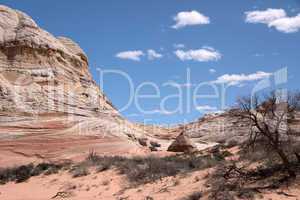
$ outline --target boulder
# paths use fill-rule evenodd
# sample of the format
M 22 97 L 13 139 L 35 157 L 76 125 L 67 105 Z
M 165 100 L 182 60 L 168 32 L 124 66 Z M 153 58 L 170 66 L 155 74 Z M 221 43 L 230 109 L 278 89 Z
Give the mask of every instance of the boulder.
M 171 144 L 168 148 L 168 151 L 177 152 L 184 152 L 188 153 L 193 152 L 197 150 L 196 145 L 190 140 L 188 136 L 187 137 L 183 131 Z

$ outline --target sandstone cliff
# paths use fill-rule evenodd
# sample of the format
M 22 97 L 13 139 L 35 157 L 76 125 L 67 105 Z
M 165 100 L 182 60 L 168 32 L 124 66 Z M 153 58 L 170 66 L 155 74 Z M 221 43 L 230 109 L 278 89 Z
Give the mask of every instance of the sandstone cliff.
M 55 37 L 42 29 L 26 14 L 18 10 L 14 10 L 4 6 L 0 6 L 0 94 L 1 98 L 0 111 L 8 114 L 6 115 L 31 115 L 68 114 L 86 116 L 95 116 L 102 112 L 117 113 L 105 96 L 96 85 L 92 78 L 88 68 L 88 61 L 87 57 L 81 48 L 74 42 L 70 39 L 63 37 Z
M 73 157 L 79 154 L 85 154 L 92 150 L 98 150 L 102 153 L 125 153 L 131 151 L 136 151 L 139 147 L 135 140 L 144 133 L 143 127 L 134 124 L 122 118 L 118 112 L 96 84 L 89 71 L 88 58 L 82 49 L 70 39 L 65 37 L 55 37 L 38 26 L 31 17 L 20 11 L 4 6 L 0 6 L 0 154 L 0 162 L 7 164 L 9 160 L 27 157 L 38 158 Z

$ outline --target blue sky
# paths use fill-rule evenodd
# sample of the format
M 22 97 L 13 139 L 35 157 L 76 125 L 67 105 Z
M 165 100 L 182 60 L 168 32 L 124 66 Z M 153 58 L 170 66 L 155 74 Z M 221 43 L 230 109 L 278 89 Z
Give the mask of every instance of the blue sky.
M 117 70 L 127 74 L 134 84 L 134 93 L 140 87 L 138 94 L 151 95 L 151 98 L 139 98 L 137 103 L 133 101 L 127 109 L 123 109 L 122 114 L 133 121 L 151 123 L 180 123 L 195 120 L 206 112 L 222 110 L 227 106 L 232 106 L 238 96 L 250 94 L 256 83 L 264 78 L 272 78 L 272 74 L 278 70 L 286 67 L 288 71 L 288 79 L 287 84 L 279 86 L 291 89 L 299 89 L 299 81 L 296 76 L 300 71 L 299 65 L 300 57 L 300 14 L 300 0 L 262 0 L 258 1 L 250 0 L 215 1 L 211 0 L 175 0 L 153 1 L 132 0 L 120 1 L 115 0 L 103 1 L 39 1 L 29 0 L 23 1 L 1 0 L 2 4 L 18 9 L 27 13 L 43 28 L 56 36 L 63 36 L 70 37 L 79 44 L 89 57 L 91 71 L 95 80 L 99 81 L 98 66 L 103 70 Z M 130 100 L 129 81 L 119 74 L 107 74 L 101 87 L 116 107 L 120 109 Z M 220 82 L 230 85 L 227 89 L 223 100 L 219 97 L 197 99 L 197 106 L 192 102 L 195 98 L 192 94 L 198 84 L 204 82 L 214 83 L 221 94 Z M 181 99 L 183 107 L 181 111 L 176 110 L 179 104 L 178 98 L 165 98 L 171 95 L 178 94 L 178 89 L 169 85 L 163 85 L 171 81 L 181 87 L 183 94 Z M 202 86 L 199 90 L 200 94 L 214 94 L 211 86 Z M 186 75 L 190 70 L 191 82 L 190 86 L 186 84 Z M 149 115 L 140 110 L 155 111 Z M 153 86 L 158 85 L 159 95 Z

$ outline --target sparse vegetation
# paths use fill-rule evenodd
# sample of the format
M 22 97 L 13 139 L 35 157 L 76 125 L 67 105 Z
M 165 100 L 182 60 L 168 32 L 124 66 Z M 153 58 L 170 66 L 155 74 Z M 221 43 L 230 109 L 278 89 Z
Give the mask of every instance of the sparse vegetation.
M 23 182 L 30 178 L 31 174 L 32 171 L 34 167 L 33 164 L 28 164 L 30 165 L 24 165 L 17 168 L 16 169 L 14 172 L 15 177 L 15 181 L 18 183 Z
M 227 164 L 226 162 L 222 162 L 224 163 L 218 165 L 215 171 L 210 177 L 211 178 L 207 181 L 211 186 L 210 192 L 209 199 L 214 200 L 235 200 L 234 196 L 238 196 L 238 194 L 235 194 L 243 190 L 242 187 L 242 179 L 240 179 L 241 175 L 236 176 L 236 173 L 239 173 L 239 169 L 237 168 L 235 164 Z
M 231 148 L 239 145 L 238 141 L 237 141 L 233 139 L 229 141 L 225 144 L 226 148 Z
M 224 145 L 226 143 L 226 139 L 220 139 L 216 141 L 218 143 L 222 145 Z
M 236 161 L 224 161 L 217 166 L 213 174 L 209 177 L 208 184 L 211 186 L 209 199 L 214 200 L 225 200 L 223 199 L 233 200 L 236 196 L 240 199 L 254 199 L 255 195 L 256 195 L 263 190 L 277 189 L 281 186 L 292 182 L 286 174 L 286 170 L 284 164 L 281 163 L 276 165 L 268 166 L 262 166 L 260 165 L 254 169 L 247 169 L 247 167 Z M 296 162 L 291 164 L 291 169 L 296 173 L 300 172 L 300 167 Z
M 149 139 L 145 138 L 138 138 L 138 140 L 139 144 L 143 146 L 147 146 L 147 140 Z
M 19 167 L 3 169 L 0 170 L 0 183 L 4 184 L 10 181 L 21 182 L 28 180 L 32 176 L 37 176 L 43 174 L 48 175 L 53 173 L 57 173 L 61 170 L 68 170 L 74 178 L 88 175 L 91 167 L 96 169 L 96 172 L 100 172 L 114 168 L 121 174 L 125 174 L 130 182 L 135 183 L 145 183 L 152 182 L 167 176 L 173 176 L 179 173 L 186 173 L 195 170 L 199 170 L 212 167 L 221 162 L 216 157 L 207 155 L 188 155 L 164 157 L 136 157 L 130 158 L 118 156 L 98 156 L 92 151 L 83 162 L 71 166 L 70 163 L 59 164 L 41 163 L 35 166 L 33 164 L 25 165 Z
M 195 192 L 186 197 L 181 200 L 200 200 L 203 195 L 202 196 L 202 192 Z
M 300 104 L 300 93 L 290 93 L 286 98 L 274 92 L 263 98 L 259 98 L 257 95 L 250 98 L 241 98 L 239 101 L 239 109 L 233 111 L 233 115 L 237 116 L 243 119 L 248 119 L 252 126 L 249 133 L 249 138 L 244 147 L 244 151 L 255 151 L 259 149 L 271 154 L 280 159 L 281 163 L 285 166 L 286 171 L 289 175 L 292 178 L 296 177 L 296 173 L 291 169 L 291 164 L 296 158 L 300 164 L 300 153 L 298 148 L 296 148 L 299 144 L 297 131 L 292 130 L 289 125 L 294 120 L 296 111 L 299 110 Z M 259 147 L 265 147 L 262 149 Z
M 37 176 L 43 173 L 46 175 L 48 175 L 58 173 L 58 172 L 62 167 L 63 169 L 63 165 L 54 164 L 50 163 L 41 163 L 39 164 L 34 168 L 32 172 L 31 171 L 32 176 Z M 64 165 L 66 165 L 65 163 Z
M 158 143 L 154 141 L 150 141 L 150 145 L 153 147 L 159 148 L 160 146 L 161 148 L 161 144 Z
M 108 180 L 104 180 L 102 183 L 102 185 L 106 186 L 109 185 L 110 181 Z
M 156 147 L 152 146 L 151 146 L 148 148 L 152 151 L 158 151 L 158 149 Z
M 70 171 L 71 172 L 73 177 L 75 178 L 89 175 L 89 171 L 86 165 L 82 164 L 81 165 L 77 165 L 73 167 Z
M 173 176 L 179 173 L 184 173 L 189 171 L 203 169 L 212 167 L 216 165 L 219 161 L 215 157 L 207 156 L 183 156 L 157 157 L 137 157 L 129 158 L 117 156 L 110 157 L 106 156 L 98 156 L 92 152 L 83 163 L 78 165 L 90 166 L 94 166 L 98 172 L 104 171 L 112 168 L 116 168 L 121 174 L 125 174 L 130 182 L 139 183 L 143 183 L 152 182 L 161 178 L 169 176 Z
M 299 110 L 300 100 L 300 94 L 290 94 L 287 99 L 283 101 L 279 96 L 272 93 L 259 101 L 259 97 L 244 98 L 239 101 L 239 108 L 231 111 L 232 114 L 243 119 L 248 119 L 252 126 L 249 130 L 249 138 L 241 145 L 240 158 L 234 161 L 223 161 L 218 164 L 213 174 L 209 176 L 209 179 L 207 183 L 210 187 L 210 192 L 209 199 L 214 200 L 232 200 L 236 198 L 243 199 L 252 199 L 262 190 L 277 189 L 284 184 L 292 182 L 300 171 L 299 159 L 300 161 L 299 151 L 298 133 L 292 130 L 289 123 L 293 123 L 295 111 Z M 230 156 L 230 152 L 225 152 L 221 153 L 216 149 L 210 152 L 215 156 L 223 154 L 223 157 Z M 223 147 L 230 148 L 239 145 L 237 141 L 230 141 Z M 255 163 L 256 168 L 247 168 L 251 163 Z
M 4 184 L 11 181 L 15 181 L 17 183 L 23 182 L 27 180 L 31 177 L 33 176 L 37 176 L 43 173 L 46 175 L 56 173 L 65 166 L 69 164 L 65 163 L 67 164 L 57 164 L 45 163 L 41 163 L 35 166 L 32 164 L 24 165 L 17 167 L 8 168 L 4 169 L 0 169 L 0 184 Z

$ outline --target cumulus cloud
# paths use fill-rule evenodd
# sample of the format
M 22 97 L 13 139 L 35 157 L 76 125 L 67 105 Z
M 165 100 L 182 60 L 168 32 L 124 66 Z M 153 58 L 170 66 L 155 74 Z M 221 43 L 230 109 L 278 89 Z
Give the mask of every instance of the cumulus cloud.
M 245 12 L 246 18 L 245 22 L 250 23 L 260 23 L 267 24 L 269 28 L 270 27 L 273 27 L 279 31 L 285 33 L 291 33 L 298 32 L 300 29 L 300 13 L 296 16 L 292 17 L 287 16 L 287 13 L 282 9 L 273 9 L 269 8 L 269 9 L 262 11 L 257 11 L 259 10 Z
M 147 52 L 148 58 L 150 60 L 158 59 L 163 57 L 163 55 L 158 53 L 154 50 L 153 49 L 149 49 Z
M 246 82 L 255 81 L 261 80 L 269 77 L 273 74 L 271 73 L 260 71 L 257 72 L 252 74 L 244 75 L 246 74 L 225 74 L 217 78 L 217 80 L 211 82 L 215 83 L 219 83 L 218 84 L 222 83 L 230 85 L 240 85 Z
M 175 44 L 172 46 L 176 49 L 180 49 L 185 48 L 185 45 L 183 44 Z
M 246 16 L 246 22 L 251 23 L 265 23 L 267 24 L 273 21 L 281 18 L 286 17 L 286 14 L 284 10 L 282 9 L 272 9 L 270 8 L 264 11 L 260 11 L 256 10 L 257 11 L 251 11 L 245 12 Z
M 210 71 L 209 72 L 212 74 L 216 73 L 216 70 L 212 68 L 208 70 Z
M 291 33 L 298 32 L 300 29 L 300 14 L 296 15 L 298 16 L 292 17 L 287 17 L 283 18 L 273 21 L 267 25 L 270 27 L 275 27 L 278 31 L 286 33 Z
M 177 50 L 174 52 L 177 57 L 182 61 L 191 60 L 202 62 L 213 61 L 218 61 L 222 56 L 219 52 L 210 47 L 205 47 L 201 49 L 200 49 L 184 51 L 182 50 Z
M 144 53 L 140 50 L 136 50 L 132 51 L 125 51 L 117 53 L 116 56 L 117 58 L 131 60 L 136 61 L 140 61 L 142 56 L 144 56 Z
M 201 25 L 209 24 L 210 22 L 210 18 L 202 14 L 197 11 L 193 10 L 194 11 L 190 11 L 180 12 L 173 18 L 176 23 L 176 24 L 172 26 L 172 28 L 177 29 L 182 28 L 186 26 Z

